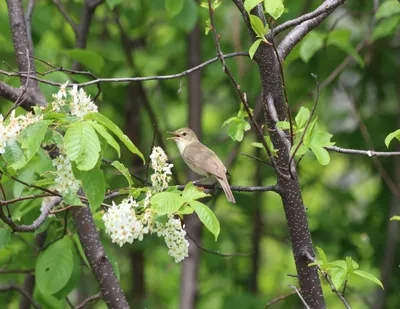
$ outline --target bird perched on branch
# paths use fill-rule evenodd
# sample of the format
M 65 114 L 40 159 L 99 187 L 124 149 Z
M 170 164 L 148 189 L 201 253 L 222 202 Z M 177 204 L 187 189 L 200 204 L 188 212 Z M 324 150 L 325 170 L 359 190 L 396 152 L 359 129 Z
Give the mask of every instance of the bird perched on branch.
M 235 199 L 230 188 L 227 178 L 227 170 L 223 163 L 214 152 L 199 141 L 194 131 L 188 128 L 182 128 L 172 132 L 167 132 L 175 136 L 168 138 L 170 140 L 174 140 L 176 143 L 179 151 L 186 164 L 196 173 L 202 176 L 211 177 L 215 177 L 220 184 L 229 202 L 235 203 Z

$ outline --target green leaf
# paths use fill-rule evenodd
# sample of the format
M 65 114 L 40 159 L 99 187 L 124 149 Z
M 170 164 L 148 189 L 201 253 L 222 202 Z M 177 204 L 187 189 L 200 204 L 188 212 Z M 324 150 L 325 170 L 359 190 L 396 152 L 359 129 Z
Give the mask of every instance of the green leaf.
M 305 127 L 307 122 L 310 117 L 310 110 L 302 106 L 298 112 L 295 118 L 296 123 L 299 130 Z
M 77 49 L 73 49 L 65 50 L 65 53 L 72 59 L 77 61 L 86 67 L 90 70 L 96 72 L 100 72 L 102 69 L 105 63 L 103 58 L 99 53 L 92 51 L 94 50 L 81 49 L 75 48 Z
M 40 255 L 37 261 L 35 273 L 37 286 L 41 292 L 46 295 L 52 295 L 62 290 L 67 284 L 72 276 L 74 264 L 73 261 L 73 253 L 74 248 L 69 237 L 67 236 L 51 245 Z
M 385 139 L 385 145 L 386 145 L 388 149 L 389 147 L 389 146 L 392 140 L 395 138 L 400 141 L 400 129 L 397 130 L 389 134 Z
M 219 222 L 217 218 L 214 214 L 209 207 L 202 203 L 197 201 L 192 201 L 188 204 L 194 209 L 200 220 L 214 236 L 216 241 L 220 232 L 220 226 Z
M 263 38 L 264 38 L 265 33 L 264 32 L 265 30 L 264 25 L 261 19 L 257 16 L 253 15 L 249 15 L 251 24 L 253 30 L 257 35 L 258 37 Z
M 257 50 L 259 46 L 262 41 L 262 39 L 257 39 L 259 40 L 254 41 L 249 50 L 249 55 L 252 60 L 254 56 L 254 55 Z
M 250 125 L 245 119 L 244 117 L 238 118 L 240 117 L 233 117 L 228 119 L 228 120 L 224 122 L 223 127 L 228 124 L 229 124 L 228 133 L 232 140 L 241 142 L 244 136 L 244 132 L 250 130 L 251 126 Z
M 93 113 L 89 113 L 84 117 L 87 119 L 95 120 L 101 124 L 118 137 L 132 153 L 137 154 L 142 160 L 145 164 L 145 160 L 143 155 L 132 142 L 121 130 L 118 126 L 109 119 L 103 115 L 99 113 L 95 112 L 91 112 Z
M 310 147 L 312 143 L 312 138 L 313 140 L 314 136 L 318 131 L 318 126 L 317 121 L 318 117 L 316 117 L 310 124 L 307 129 L 306 133 L 304 136 L 304 143 L 305 145 Z
M 375 283 L 381 287 L 383 289 L 384 289 L 383 285 L 380 280 L 373 275 L 367 272 L 360 270 L 356 270 L 355 269 L 354 274 L 369 280 Z
M 106 191 L 106 186 L 103 172 L 98 164 L 96 167 L 88 171 L 84 171 L 74 170 L 74 174 L 76 178 L 82 181 L 84 191 L 89 201 L 89 204 L 92 210 L 93 211 L 97 210 L 100 206 L 104 199 L 105 189 Z
M 198 188 L 199 187 L 194 186 L 192 182 L 189 182 L 185 187 L 183 192 L 182 194 L 182 198 L 183 198 L 185 202 L 189 202 L 193 200 L 195 200 L 209 196 L 211 195 L 205 193 Z
M 73 270 L 70 278 L 67 284 L 61 290 L 54 294 L 54 296 L 58 299 L 62 299 L 69 295 L 77 286 L 78 285 L 81 273 L 80 257 L 78 255 L 75 251 L 75 249 L 72 253 L 73 257 Z
M 112 135 L 109 134 L 106 128 L 102 125 L 98 123 L 93 121 L 89 121 L 88 123 L 97 131 L 99 135 L 105 139 L 109 145 L 113 147 L 116 151 L 118 155 L 119 158 L 120 156 L 120 148 L 118 144 L 115 140 Z
M 96 164 L 99 158 L 100 146 L 100 142 L 95 131 L 91 125 L 84 121 L 80 121 L 73 124 L 66 132 L 64 138 L 64 143 L 65 151 L 67 155 L 70 160 L 76 163 L 78 169 L 86 171 L 92 169 Z
M 171 214 L 177 212 L 181 206 L 185 203 L 185 200 L 178 194 L 170 192 L 160 192 L 151 197 L 150 201 L 152 206 L 152 209 L 156 211 L 159 215 L 167 214 Z
M 117 6 L 121 4 L 123 0 L 107 0 L 106 2 L 108 6 L 110 9 L 111 10 L 112 10 Z
M 68 205 L 73 206 L 85 206 L 81 201 L 77 193 L 75 192 L 70 192 L 67 194 L 63 195 L 64 202 Z
M 376 13 L 376 19 L 379 19 L 391 16 L 392 15 L 400 13 L 400 3 L 396 0 L 389 0 L 391 1 L 387 1 L 381 4 L 377 12 Z
M 396 220 L 400 221 L 400 216 L 394 216 L 390 218 L 390 221 Z
M 24 153 L 21 147 L 16 140 L 7 145 L 5 149 L 5 154 L 4 152 L 3 157 L 8 164 L 14 169 L 18 169 L 21 168 L 26 165 L 26 161 L 24 155 Z
M 400 23 L 400 16 L 395 15 L 397 16 L 392 16 L 381 21 L 378 24 L 374 29 L 371 38 L 372 41 L 375 41 L 381 38 L 393 35 L 395 33 L 396 29 Z
M 131 176 L 129 171 L 122 163 L 118 161 L 114 161 L 113 163 L 112 161 L 112 166 L 113 166 L 118 169 L 121 173 L 127 180 L 130 188 L 132 188 L 133 184 Z
M 264 148 L 263 144 L 258 142 L 252 142 L 251 145 L 258 148 L 262 148 L 260 149 Z
M 78 235 L 76 234 L 74 234 L 73 239 L 75 243 L 78 250 L 80 256 L 87 266 L 88 267 L 90 268 L 90 265 L 87 259 L 82 246 Z
M 250 11 L 256 6 L 264 0 L 246 0 L 244 4 L 244 7 L 247 13 L 250 14 Z
M 328 46 L 333 45 L 341 49 L 350 55 L 358 62 L 361 67 L 364 67 L 364 62 L 362 58 L 351 44 L 351 31 L 346 29 L 337 29 L 335 30 L 330 32 L 328 36 L 327 43 Z
M 331 270 L 331 276 L 332 282 L 336 289 L 338 290 L 344 282 L 345 281 L 347 276 L 346 271 L 345 269 L 341 268 L 335 268 Z
M 310 148 L 311 148 L 311 150 L 317 158 L 318 162 L 322 165 L 328 165 L 330 161 L 330 156 L 327 150 L 322 147 L 321 146 L 312 144 Z
M 165 7 L 168 14 L 172 17 L 178 14 L 182 10 L 184 3 L 185 0 L 165 0 Z
M 311 32 L 303 39 L 301 44 L 299 54 L 300 52 L 300 57 L 306 64 L 313 56 L 322 46 L 326 35 L 320 33 L 315 30 Z
M 191 32 L 198 21 L 199 17 L 199 15 L 197 3 L 195 0 L 185 0 L 184 3 L 183 7 L 179 13 L 179 14 L 175 15 L 172 20 L 172 24 L 177 26 L 177 28 L 181 29 L 187 33 Z
M 322 265 L 323 267 L 327 265 L 328 265 L 328 261 L 325 253 L 322 248 L 318 247 L 316 247 L 317 250 L 320 258 L 321 258 L 322 263 L 321 267 Z
M 195 210 L 191 207 L 186 205 L 184 205 L 176 212 L 181 215 L 185 215 L 192 214 L 194 211 Z
M 276 123 L 276 127 L 282 130 L 289 130 L 290 128 L 290 123 L 287 121 L 280 121 Z
M 284 13 L 285 9 L 284 5 L 282 0 L 265 0 L 264 3 L 265 11 L 272 16 L 275 20 L 277 19 Z
M 11 231 L 7 229 L 0 229 L 0 249 L 2 249 L 6 247 L 9 243 L 11 239 Z

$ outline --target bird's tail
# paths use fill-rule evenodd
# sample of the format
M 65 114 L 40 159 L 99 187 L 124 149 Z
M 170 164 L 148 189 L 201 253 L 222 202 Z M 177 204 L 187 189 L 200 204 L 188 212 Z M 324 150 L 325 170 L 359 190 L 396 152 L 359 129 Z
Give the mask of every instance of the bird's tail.
M 221 186 L 225 194 L 228 201 L 232 203 L 236 203 L 235 199 L 230 188 L 230 186 L 227 180 L 226 175 L 223 179 L 217 178 L 217 179 Z

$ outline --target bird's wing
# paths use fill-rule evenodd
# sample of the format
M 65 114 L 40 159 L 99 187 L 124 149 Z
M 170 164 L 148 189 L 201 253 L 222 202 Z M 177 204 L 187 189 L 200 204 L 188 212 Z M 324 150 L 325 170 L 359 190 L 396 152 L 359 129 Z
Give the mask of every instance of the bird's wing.
M 213 151 L 204 145 L 199 142 L 192 142 L 190 145 L 186 146 L 184 153 L 185 161 L 196 168 L 205 170 L 208 174 L 216 176 L 218 178 L 224 178 L 226 173 L 226 169 L 223 163 Z M 207 162 L 207 164 L 202 164 L 199 162 Z M 198 150 L 201 149 L 201 151 Z

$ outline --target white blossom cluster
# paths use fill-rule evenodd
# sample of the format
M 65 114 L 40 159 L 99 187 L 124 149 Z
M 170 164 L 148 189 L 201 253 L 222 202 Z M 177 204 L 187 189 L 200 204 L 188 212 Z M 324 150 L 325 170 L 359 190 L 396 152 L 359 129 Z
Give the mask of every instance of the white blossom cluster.
M 185 238 L 186 232 L 182 227 L 180 219 L 176 219 L 172 214 L 164 227 L 162 233 L 167 246 L 169 249 L 169 255 L 175 258 L 176 263 L 183 261 L 185 257 L 188 257 L 188 253 L 189 243 Z
M 137 203 L 132 197 L 124 199 L 121 203 L 117 205 L 113 202 L 111 207 L 108 210 L 102 217 L 106 228 L 106 233 L 110 235 L 113 243 L 117 243 L 120 247 L 121 246 L 126 243 L 131 243 L 137 238 L 140 242 L 143 238 L 143 236 L 149 232 L 149 228 L 145 226 L 143 220 L 137 217 L 134 208 L 137 207 Z
M 67 91 L 68 81 L 61 86 L 59 91 L 55 94 L 53 94 L 54 101 L 52 103 L 52 111 L 58 112 L 62 110 L 65 105 L 69 106 L 69 110 L 72 115 L 82 118 L 89 112 L 97 112 L 98 108 L 82 88 L 78 92 L 78 87 L 75 83 L 71 90 Z
M 168 158 L 164 151 L 161 147 L 154 147 L 150 156 L 152 169 L 155 171 L 151 176 L 151 179 L 153 190 L 158 192 L 164 190 L 168 187 L 168 183 L 171 179 L 171 169 L 174 165 L 167 163 Z
M 7 125 L 4 122 L 3 115 L 0 114 L 0 154 L 4 154 L 6 146 L 8 145 L 17 139 L 22 130 L 26 128 L 30 124 L 31 124 L 43 118 L 39 116 L 34 115 L 30 112 L 25 115 L 15 116 L 15 110 L 13 110 L 10 115 L 10 119 Z
M 65 195 L 69 193 L 76 193 L 82 183 L 74 177 L 70 160 L 65 155 L 61 154 L 53 160 L 52 163 L 55 168 L 56 168 L 57 172 L 57 176 L 55 179 L 55 185 L 53 188 L 58 191 L 61 195 Z

